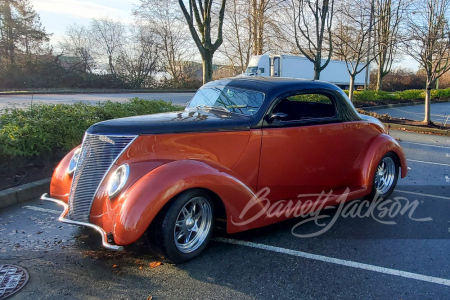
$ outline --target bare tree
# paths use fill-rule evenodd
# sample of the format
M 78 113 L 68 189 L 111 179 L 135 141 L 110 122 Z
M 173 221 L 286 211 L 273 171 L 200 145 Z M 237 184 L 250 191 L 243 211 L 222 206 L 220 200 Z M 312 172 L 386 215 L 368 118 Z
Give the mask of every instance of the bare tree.
M 345 61 L 350 76 L 349 97 L 351 101 L 353 98 L 354 83 L 356 75 L 360 73 L 368 67 L 378 53 L 367 60 L 365 59 L 375 50 L 375 44 L 369 45 L 368 41 L 371 30 L 371 26 L 369 21 L 371 13 L 371 5 L 365 0 L 354 0 L 342 2 L 338 15 L 337 25 L 333 33 L 333 42 L 335 54 L 341 59 Z
M 101 19 L 96 19 L 92 20 L 90 28 L 93 39 L 94 45 L 102 52 L 98 54 L 102 56 L 106 55 L 108 63 L 108 70 L 111 75 L 116 76 L 115 64 L 113 63 L 116 61 L 119 50 L 123 45 L 125 30 L 124 25 L 120 22 L 107 18 L 103 18 Z
M 60 47 L 64 50 L 62 51 L 78 58 L 80 62 L 72 67 L 92 73 L 95 67 L 96 63 L 93 57 L 92 40 L 89 30 L 85 27 L 74 24 L 68 27 L 66 31 L 65 35 L 60 43 Z
M 162 67 L 172 78 L 176 84 L 182 84 L 187 80 L 185 70 L 185 66 L 192 58 L 192 39 L 189 39 L 189 30 L 186 26 L 183 14 L 178 5 L 177 0 L 140 0 L 140 5 L 135 8 L 133 12 L 138 22 L 154 33 L 154 36 L 160 48 L 159 54 L 162 61 Z
M 375 0 L 375 16 L 376 20 L 374 26 L 374 42 L 376 55 L 374 55 L 378 67 L 377 76 L 377 82 L 376 89 L 377 91 L 381 90 L 383 78 L 390 73 L 397 51 L 400 41 L 400 25 L 404 19 L 404 15 L 406 11 L 406 0 Z
M 126 47 L 121 47 L 116 66 L 117 73 L 129 83 L 132 88 L 142 88 L 143 84 L 148 84 L 152 76 L 158 70 L 158 61 L 159 57 L 158 48 L 153 33 L 142 26 L 140 27 L 130 27 L 130 34 L 126 40 Z
M 450 32 L 448 16 L 447 15 L 450 3 L 450 0 L 422 0 L 414 3 L 412 7 L 412 13 L 409 14 L 408 23 L 408 39 L 404 44 L 405 52 L 415 59 L 425 71 L 427 80 L 426 81 L 425 115 L 423 121 L 426 125 L 431 123 L 430 112 L 430 91 L 434 83 L 445 73 L 450 70 Z
M 333 49 L 331 34 L 334 12 L 334 0 L 292 0 L 294 16 L 294 33 L 296 44 L 301 53 L 314 64 L 314 79 L 320 79 L 320 73 L 328 64 L 331 58 Z M 323 63 L 323 56 L 327 56 Z M 326 48 L 325 44 L 329 45 Z
M 179 4 L 182 10 L 189 27 L 193 39 L 202 57 L 203 65 L 203 83 L 206 83 L 212 80 L 213 70 L 213 55 L 223 42 L 222 32 L 226 1 L 227 0 L 221 0 L 218 19 L 217 38 L 215 42 L 212 42 L 211 36 L 212 26 L 212 18 L 211 18 L 214 0 L 189 0 L 188 10 L 185 5 L 183 0 L 179 0 Z M 194 24 L 194 18 L 197 25 L 197 30 Z M 200 39 L 199 32 L 201 36 Z
M 226 14 L 224 22 L 224 33 L 223 31 L 224 41 L 223 45 L 219 50 L 228 60 L 231 66 L 238 66 L 241 72 L 244 72 L 249 62 L 253 50 L 252 37 L 253 39 L 252 28 L 252 19 L 250 14 L 248 13 L 251 7 L 251 3 L 244 0 L 228 0 L 226 6 Z
M 252 55 L 262 55 L 266 49 L 265 44 L 269 41 L 267 40 L 268 32 L 269 27 L 277 27 L 273 21 L 272 17 L 275 12 L 280 6 L 280 4 L 285 0 L 251 0 L 251 7 L 247 10 L 241 12 L 246 13 L 251 12 L 248 14 L 250 22 L 249 22 L 252 41 L 253 50 Z
M 288 11 L 284 8 L 288 5 L 282 3 L 286 0 L 227 0 L 226 13 L 224 21 L 224 42 L 219 51 L 226 57 L 232 66 L 236 66 L 238 71 L 244 72 L 252 55 L 260 55 L 269 52 L 285 51 L 284 43 L 285 35 L 289 37 L 290 31 L 286 28 L 282 28 L 286 22 L 286 14 Z

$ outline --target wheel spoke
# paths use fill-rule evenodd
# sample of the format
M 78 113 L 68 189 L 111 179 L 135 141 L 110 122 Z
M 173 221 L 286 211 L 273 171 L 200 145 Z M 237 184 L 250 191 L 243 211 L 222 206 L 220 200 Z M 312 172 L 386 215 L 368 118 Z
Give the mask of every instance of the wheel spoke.
M 188 243 L 190 240 L 191 234 L 192 236 L 192 231 L 189 231 L 189 232 L 185 239 L 185 243 Z
M 201 196 L 197 196 L 186 202 L 180 210 L 178 217 L 174 225 L 174 238 L 176 247 L 183 253 L 191 253 L 200 247 L 205 241 L 209 235 L 213 220 L 212 211 L 209 200 Z
M 185 234 L 184 235 L 184 230 L 181 230 L 177 236 L 176 237 L 177 240 L 180 240 Z
M 200 212 L 199 212 L 195 215 L 194 215 L 193 219 L 197 221 L 198 221 L 199 218 L 203 215 L 203 211 L 201 209 Z
M 396 170 L 396 165 L 391 157 L 384 157 L 378 166 L 377 170 L 375 174 L 375 178 L 374 180 L 376 188 L 380 195 L 387 193 L 391 189 L 394 182 L 395 182 Z
M 196 211 L 196 204 L 194 203 L 191 208 L 190 213 L 191 216 L 195 215 Z
M 185 208 L 187 207 L 183 207 L 182 210 L 183 215 L 186 219 L 189 215 L 189 211 Z

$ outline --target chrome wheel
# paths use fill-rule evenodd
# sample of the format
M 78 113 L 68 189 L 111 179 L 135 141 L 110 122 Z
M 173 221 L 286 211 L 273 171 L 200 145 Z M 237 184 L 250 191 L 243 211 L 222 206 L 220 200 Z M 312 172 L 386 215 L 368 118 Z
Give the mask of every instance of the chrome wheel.
M 183 253 L 190 253 L 196 250 L 203 244 L 211 229 L 212 219 L 212 211 L 210 203 L 204 197 L 195 197 L 190 200 L 183 206 L 176 219 L 174 230 L 174 239 L 176 247 Z
M 377 192 L 381 195 L 386 194 L 390 190 L 393 185 L 395 181 L 396 175 L 396 165 L 394 161 L 391 157 L 387 156 L 381 160 L 376 171 L 374 181 Z

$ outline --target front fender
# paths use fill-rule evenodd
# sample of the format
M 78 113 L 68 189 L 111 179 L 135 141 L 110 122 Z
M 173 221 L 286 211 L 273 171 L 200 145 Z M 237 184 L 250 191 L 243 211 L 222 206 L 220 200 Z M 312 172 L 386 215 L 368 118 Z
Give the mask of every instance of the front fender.
M 405 155 L 402 148 L 396 140 L 392 136 L 383 133 L 379 135 L 373 140 L 368 149 L 362 163 L 361 172 L 361 186 L 371 189 L 372 184 L 376 168 L 377 168 L 378 164 L 384 155 L 389 152 L 394 152 L 398 156 L 401 169 L 401 176 L 402 178 L 406 177 L 407 173 L 407 164 Z
M 142 236 L 155 217 L 168 202 L 181 192 L 194 188 L 202 188 L 210 190 L 219 196 L 225 206 L 228 222 L 228 233 L 257 227 L 258 223 L 253 223 L 248 227 L 232 227 L 231 216 L 239 216 L 248 201 L 254 197 L 254 192 L 231 171 L 220 166 L 200 161 L 188 160 L 181 160 L 167 163 L 150 171 L 136 182 L 118 199 L 120 208 L 115 216 L 113 230 L 114 240 L 119 245 L 126 245 L 132 243 Z M 256 205 L 252 208 L 256 211 L 262 209 Z
M 50 193 L 51 197 L 61 200 L 68 203 L 69 195 L 71 187 L 73 176 L 68 174 L 68 170 L 69 164 L 75 151 L 81 147 L 81 144 L 73 149 L 63 158 L 55 169 L 51 180 L 50 189 Z

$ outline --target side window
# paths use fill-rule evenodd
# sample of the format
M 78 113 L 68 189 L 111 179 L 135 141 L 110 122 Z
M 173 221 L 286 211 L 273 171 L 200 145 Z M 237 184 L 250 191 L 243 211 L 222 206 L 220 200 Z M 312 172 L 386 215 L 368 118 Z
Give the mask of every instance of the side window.
M 272 113 L 283 113 L 288 115 L 281 120 L 284 121 L 292 121 L 306 119 L 318 119 L 334 117 L 336 114 L 336 110 L 335 103 L 327 96 L 323 94 L 313 93 L 309 94 L 304 94 L 292 95 L 281 100 L 274 108 Z

